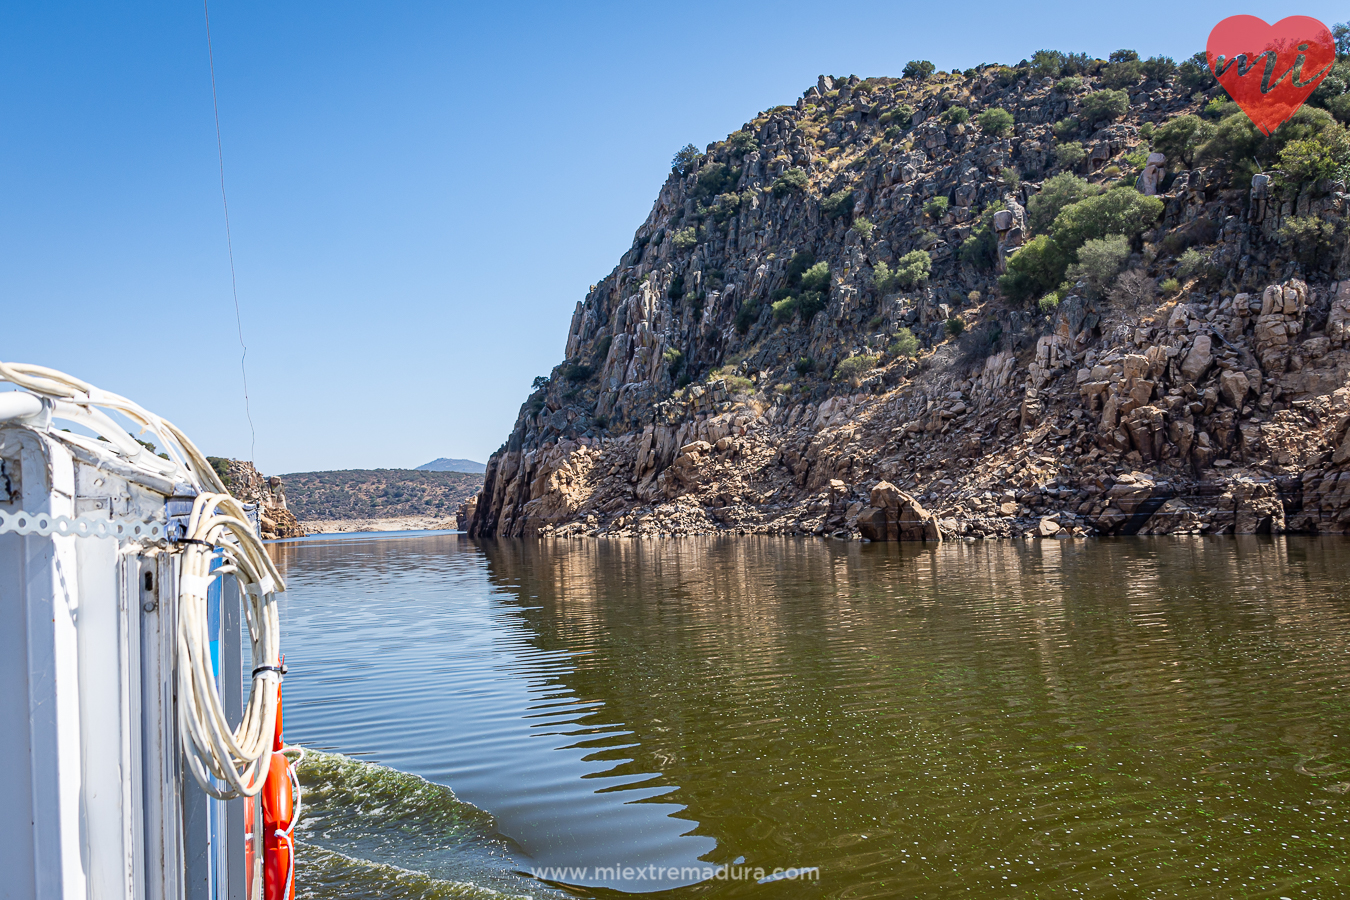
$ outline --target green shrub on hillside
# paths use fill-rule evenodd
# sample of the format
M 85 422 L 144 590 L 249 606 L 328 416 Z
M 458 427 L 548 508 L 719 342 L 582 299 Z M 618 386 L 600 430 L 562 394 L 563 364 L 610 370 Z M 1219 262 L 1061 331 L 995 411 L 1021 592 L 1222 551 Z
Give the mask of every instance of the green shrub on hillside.
M 1083 282 L 1089 296 L 1094 299 L 1103 297 L 1116 277 L 1125 269 L 1131 254 L 1128 239 L 1120 235 L 1112 235 L 1104 238 L 1088 240 L 1078 251 L 1078 261 L 1068 268 L 1067 277 L 1070 282 Z
M 1232 173 L 1234 186 L 1248 187 L 1251 175 L 1257 170 L 1253 157 L 1268 165 L 1277 160 L 1286 147 L 1294 142 L 1310 140 L 1322 144 L 1321 150 L 1313 145 L 1303 145 L 1291 154 L 1291 162 L 1303 166 L 1302 175 L 1317 169 L 1316 158 L 1323 155 L 1340 160 L 1345 159 L 1347 140 L 1345 128 L 1327 110 L 1305 105 L 1270 136 L 1261 133 L 1244 113 L 1236 110 L 1224 116 L 1215 127 L 1212 135 L 1195 154 L 1197 164 L 1212 164 L 1225 167 Z M 1286 178 L 1286 183 L 1299 184 Z
M 794 369 L 799 376 L 804 376 L 815 370 L 815 360 L 808 356 L 801 356 L 794 364 Z
M 899 290 L 908 290 L 927 281 L 931 271 L 931 255 L 924 250 L 915 250 L 902 256 L 896 268 L 892 270 L 883 260 L 874 265 L 873 274 L 874 285 L 883 294 Z
M 773 315 L 776 321 L 786 321 L 799 314 L 804 322 L 809 322 L 815 314 L 824 308 L 828 300 L 830 276 L 829 264 L 824 261 L 816 263 L 811 251 L 803 251 L 795 254 L 790 261 L 786 272 L 785 285 L 774 292 L 771 298 Z
M 859 354 L 844 359 L 837 365 L 834 376 L 835 380 L 847 380 L 856 384 L 862 376 L 876 367 L 881 358 L 877 355 Z
M 1014 116 L 1006 110 L 999 107 L 992 107 L 980 113 L 978 120 L 982 130 L 989 135 L 1000 137 L 1005 136 L 1011 132 L 1014 122 Z
M 227 489 L 231 487 L 233 480 L 229 474 L 229 459 L 211 456 L 207 456 L 207 460 L 215 472 Z
M 1041 235 L 1034 238 L 1008 258 L 1005 273 L 999 277 L 998 282 L 1001 290 L 1011 301 L 1024 303 L 1043 295 L 1057 286 L 1062 281 L 1069 259 L 1060 246 L 1049 235 Z
M 943 112 L 940 117 L 945 122 L 949 124 L 962 124 L 968 121 L 970 117 L 970 112 L 966 107 L 960 106 L 952 106 Z
M 877 290 L 883 294 L 889 292 L 893 284 L 893 273 L 888 264 L 883 260 L 876 263 L 873 267 L 873 283 Z
M 1280 180 L 1296 192 L 1322 179 L 1332 179 L 1344 176 L 1350 156 L 1350 142 L 1343 131 L 1319 135 L 1311 138 L 1292 140 L 1281 149 L 1278 156 L 1278 167 L 1281 172 Z
M 981 221 L 971 232 L 962 244 L 958 254 L 959 261 L 986 273 L 993 270 L 997 261 L 997 238 L 988 222 Z
M 1132 60 L 1125 60 L 1111 63 L 1104 67 L 1101 76 L 1101 83 L 1108 88 L 1121 89 L 1131 87 L 1139 83 L 1144 75 L 1143 65 L 1137 58 Z
M 1077 135 L 1081 129 L 1081 124 L 1077 117 L 1070 116 L 1055 123 L 1052 129 L 1057 139 L 1063 141 L 1068 139 Z
M 721 224 L 735 216 L 743 205 L 749 203 L 753 192 L 747 191 L 744 195 L 734 192 L 719 195 L 716 199 L 711 210 L 715 222 Z
M 800 286 L 800 280 L 804 273 L 816 263 L 814 254 L 810 250 L 796 252 L 789 261 L 785 274 L 786 281 L 790 287 Z
M 942 218 L 947 212 L 949 205 L 949 198 L 944 195 L 940 195 L 933 198 L 925 205 L 924 210 L 927 215 L 936 220 Z
M 807 173 L 802 168 L 794 167 L 784 172 L 775 179 L 772 185 L 772 191 L 775 197 L 781 197 L 790 193 L 804 191 L 809 181 Z
M 733 151 L 736 155 L 741 155 L 758 149 L 758 138 L 750 131 L 742 130 L 732 134 L 728 139 L 728 143 Z
M 562 373 L 564 378 L 573 382 L 583 382 L 589 379 L 592 375 L 594 371 L 593 366 L 577 363 L 570 363 L 564 366 Z
M 1169 164 L 1179 163 L 1188 169 L 1193 167 L 1197 152 L 1213 135 L 1215 126 L 1197 116 L 1188 114 L 1174 117 L 1157 129 L 1153 136 L 1152 145 L 1154 150 L 1165 155 Z
M 1184 282 L 1196 278 L 1207 276 L 1212 268 L 1208 256 L 1194 248 L 1190 248 L 1185 251 L 1179 259 L 1177 267 L 1177 277 Z
M 803 291 L 823 291 L 828 290 L 829 286 L 830 271 L 828 263 L 823 260 L 811 266 L 802 273 L 800 280 L 800 284 Z
M 1324 108 L 1331 112 L 1339 120 L 1343 122 L 1347 119 L 1343 113 L 1350 101 L 1346 94 L 1350 87 L 1350 59 L 1341 58 L 1333 65 L 1332 69 L 1323 79 L 1308 99 L 1308 104 Z
M 698 174 L 695 188 L 693 192 L 695 197 L 699 199 L 707 199 L 732 190 L 740 177 L 740 170 L 724 163 L 719 162 L 706 165 L 702 167 Z
M 870 220 L 864 217 L 859 217 L 853 221 L 852 227 L 855 232 L 861 237 L 864 242 L 870 242 L 874 231 L 875 226 Z
M 828 218 L 835 219 L 851 213 L 854 205 L 854 195 L 852 191 L 846 189 L 831 194 L 821 201 L 821 210 Z
M 828 290 L 822 291 L 807 290 L 797 297 L 797 310 L 804 322 L 809 322 L 816 314 L 824 309 L 828 302 Z
M 1086 157 L 1087 153 L 1081 142 L 1074 141 L 1060 144 L 1055 148 L 1056 162 L 1062 167 L 1068 169 L 1076 169 Z
M 919 350 L 919 341 L 908 327 L 901 327 L 895 334 L 892 342 L 887 349 L 890 354 L 897 357 L 907 357 L 912 358 L 916 356 Z
M 1082 78 L 1078 76 L 1068 76 L 1059 80 L 1055 85 L 1055 89 L 1058 93 L 1066 95 L 1074 94 L 1081 90 L 1084 83 Z
M 963 319 L 957 315 L 948 319 L 945 324 L 945 329 L 948 335 L 954 338 L 959 336 L 965 331 L 965 323 Z
M 1207 90 L 1217 83 L 1209 66 L 1206 53 L 1202 50 L 1180 64 L 1177 71 L 1177 80 L 1183 89 L 1190 93 Z
M 1177 65 L 1171 57 L 1163 56 L 1155 56 L 1143 61 L 1142 68 L 1144 77 L 1164 84 L 1173 78 L 1177 71 Z
M 902 103 L 878 117 L 878 123 L 883 126 L 897 126 L 902 128 L 909 125 L 916 109 L 908 104 Z
M 1119 234 L 1132 241 L 1155 223 L 1162 214 L 1164 204 L 1159 198 L 1140 194 L 1131 187 L 1123 186 L 1067 206 L 1056 217 L 1052 230 L 1054 238 L 1067 254 L 1072 255 L 1089 240 Z
M 1215 125 L 1210 126 L 1213 130 L 1206 141 L 1198 148 L 1194 155 L 1196 164 L 1216 164 L 1225 165 L 1235 160 L 1247 161 L 1253 157 L 1263 142 L 1264 137 L 1247 116 L 1239 112 L 1227 116 Z
M 1088 94 L 1082 101 L 1081 105 L 1085 121 L 1093 125 L 1102 121 L 1118 119 L 1125 114 L 1129 106 L 1129 100 L 1128 93 L 1123 90 L 1100 90 Z
M 676 231 L 672 236 L 672 243 L 675 250 L 680 252 L 691 249 L 698 243 L 698 238 L 696 228 L 691 226 Z
M 1291 216 L 1281 225 L 1278 235 L 1280 242 L 1287 246 L 1300 262 L 1309 267 L 1316 267 L 1332 259 L 1340 241 L 1335 223 L 1315 216 Z
M 915 250 L 905 254 L 901 257 L 893 274 L 893 282 L 896 287 L 902 290 L 909 290 L 926 282 L 931 274 L 932 263 L 930 254 L 923 250 Z
M 1086 75 L 1093 74 L 1098 68 L 1098 63 L 1085 53 L 1065 53 L 1061 74 L 1068 75 Z
M 683 353 L 675 347 L 669 347 L 662 353 L 662 359 L 666 363 L 669 375 L 673 378 L 683 364 Z
M 596 344 L 591 360 L 593 367 L 598 368 L 602 368 L 604 363 L 607 359 L 613 340 L 613 334 L 605 334 Z
M 1065 54 L 1059 51 L 1049 50 L 1038 50 L 1031 57 L 1032 77 L 1038 80 L 1046 78 L 1054 78 L 1060 75 L 1065 63 Z
M 1027 204 L 1027 224 L 1030 231 L 1037 234 L 1048 232 L 1060 212 L 1067 206 L 1097 195 L 1101 192 L 1101 188 L 1069 173 L 1062 173 L 1051 177 L 1043 183 L 1041 191 L 1031 197 Z

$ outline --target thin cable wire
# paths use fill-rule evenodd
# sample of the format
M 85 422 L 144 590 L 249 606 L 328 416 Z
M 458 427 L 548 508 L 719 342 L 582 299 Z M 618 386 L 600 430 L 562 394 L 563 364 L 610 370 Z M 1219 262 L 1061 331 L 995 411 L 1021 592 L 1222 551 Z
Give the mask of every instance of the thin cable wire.
M 247 347 L 244 340 L 242 329 L 242 320 L 237 291 L 237 281 L 233 254 L 230 221 L 226 192 L 224 164 L 213 52 L 210 28 L 208 0 L 203 0 L 214 113 L 217 137 L 220 183 L 224 213 L 233 298 L 239 342 L 241 346 L 241 372 L 243 383 L 246 414 L 250 427 L 251 440 L 250 453 L 250 462 L 256 462 L 256 434 L 251 416 L 246 368 Z

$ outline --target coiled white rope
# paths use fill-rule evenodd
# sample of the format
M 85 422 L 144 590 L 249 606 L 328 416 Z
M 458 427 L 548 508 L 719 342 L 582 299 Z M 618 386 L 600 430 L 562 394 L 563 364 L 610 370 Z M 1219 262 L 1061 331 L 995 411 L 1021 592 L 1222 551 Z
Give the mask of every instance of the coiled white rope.
M 218 799 L 258 795 L 269 771 L 279 700 L 278 685 L 282 675 L 277 597 L 286 587 L 239 502 L 231 496 L 208 461 L 180 429 L 122 396 L 105 392 L 59 371 L 33 365 L 0 362 L 0 381 L 8 381 L 45 399 L 53 417 L 76 422 L 108 439 L 99 451 L 114 453 L 153 472 L 177 478 L 196 492 L 180 567 L 177 646 L 178 693 L 177 700 L 180 737 L 187 765 L 204 791 Z M 239 579 L 251 642 L 253 676 L 241 723 L 233 730 L 225 718 L 210 652 L 206 596 L 212 580 L 229 573 Z M 170 460 L 164 460 L 144 448 L 101 409 L 114 410 L 153 433 Z M 224 563 L 212 571 L 211 564 L 219 553 Z
M 251 797 L 260 791 L 269 771 L 278 707 L 278 686 L 281 679 L 280 634 L 276 597 L 282 581 L 238 501 L 226 494 L 200 494 L 194 502 L 181 569 L 178 618 L 178 715 L 186 762 L 205 792 L 218 798 Z M 240 583 L 252 649 L 252 681 L 241 724 L 233 731 L 226 720 L 212 663 L 207 618 L 207 591 L 213 579 L 232 573 Z M 223 565 L 210 569 L 217 552 L 224 554 Z M 212 777 L 225 784 L 223 788 L 214 785 Z

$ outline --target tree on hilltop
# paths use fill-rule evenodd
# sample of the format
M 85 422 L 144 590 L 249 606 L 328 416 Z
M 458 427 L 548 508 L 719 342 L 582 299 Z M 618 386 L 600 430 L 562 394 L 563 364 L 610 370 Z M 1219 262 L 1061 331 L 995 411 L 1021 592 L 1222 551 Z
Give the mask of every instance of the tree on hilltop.
M 936 70 L 935 64 L 930 61 L 924 60 L 911 60 L 905 66 L 902 73 L 904 77 L 922 81 L 930 77 Z
M 671 165 L 672 169 L 678 172 L 682 175 L 688 174 L 689 169 L 692 164 L 701 154 L 697 147 L 691 143 L 681 148 L 673 157 Z

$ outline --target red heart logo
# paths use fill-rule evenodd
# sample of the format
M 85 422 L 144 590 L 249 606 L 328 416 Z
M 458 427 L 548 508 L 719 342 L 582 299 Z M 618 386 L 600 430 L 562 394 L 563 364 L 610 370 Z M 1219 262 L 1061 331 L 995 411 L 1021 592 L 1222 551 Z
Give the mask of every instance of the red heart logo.
M 1271 25 L 1256 16 L 1236 15 L 1220 21 L 1211 32 L 1207 44 L 1207 57 L 1215 76 L 1231 97 L 1262 132 L 1270 134 L 1295 113 L 1330 70 L 1335 61 L 1335 42 L 1328 28 L 1315 18 L 1291 15 Z

